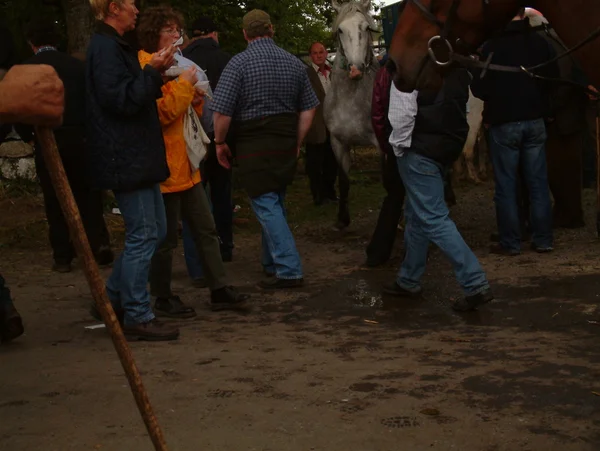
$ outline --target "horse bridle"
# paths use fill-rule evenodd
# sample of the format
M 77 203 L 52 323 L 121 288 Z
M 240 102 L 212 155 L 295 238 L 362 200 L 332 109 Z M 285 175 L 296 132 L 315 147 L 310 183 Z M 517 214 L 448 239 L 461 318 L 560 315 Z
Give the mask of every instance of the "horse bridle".
M 492 53 L 485 62 L 476 60 L 471 56 L 467 56 L 456 53 L 452 44 L 449 40 L 453 24 L 457 18 L 457 13 L 461 0 L 453 0 L 445 22 L 440 21 L 433 12 L 433 4 L 435 0 L 431 0 L 430 8 L 424 6 L 421 0 L 406 0 L 412 2 L 430 22 L 440 28 L 440 34 L 434 36 L 428 40 L 428 56 L 437 66 L 444 67 L 456 62 L 463 66 L 482 69 L 480 76 L 484 77 L 487 71 L 518 72 L 526 73 L 533 78 L 570 84 L 582 88 L 591 94 L 598 95 L 586 86 L 569 80 L 544 77 L 533 72 L 554 63 L 573 53 L 589 43 L 600 37 L 600 26 L 581 42 L 550 60 L 532 67 L 520 67 L 491 64 Z M 441 41 L 446 45 L 448 52 L 448 61 L 440 61 L 436 55 L 433 46 L 436 41 Z M 545 24 L 538 27 L 533 27 L 524 32 L 530 32 L 542 29 L 548 32 L 549 26 Z M 482 0 L 483 12 L 486 17 L 486 10 L 490 4 L 490 0 Z M 456 38 L 455 44 L 459 42 L 460 38 Z

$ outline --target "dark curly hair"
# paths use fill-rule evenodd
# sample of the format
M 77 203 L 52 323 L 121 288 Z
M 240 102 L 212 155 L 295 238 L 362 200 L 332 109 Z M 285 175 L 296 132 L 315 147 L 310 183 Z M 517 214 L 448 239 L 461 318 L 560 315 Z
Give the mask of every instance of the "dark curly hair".
M 151 7 L 147 8 L 140 17 L 139 24 L 137 27 L 137 36 L 140 47 L 145 51 L 150 53 L 154 53 L 158 51 L 158 45 L 160 38 L 160 31 L 166 26 L 172 24 L 176 25 L 180 29 L 184 29 L 184 19 L 182 14 L 168 5 L 160 5 L 162 6 Z

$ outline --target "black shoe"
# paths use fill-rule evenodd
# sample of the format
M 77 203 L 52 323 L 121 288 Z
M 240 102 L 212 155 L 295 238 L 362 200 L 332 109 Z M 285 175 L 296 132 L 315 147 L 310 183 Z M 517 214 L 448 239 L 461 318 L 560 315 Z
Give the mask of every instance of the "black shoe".
M 480 306 L 490 302 L 495 298 L 489 288 L 484 291 L 472 296 L 468 296 L 455 302 L 452 307 L 455 311 L 463 312 L 467 311 L 476 310 Z
M 229 287 L 224 287 L 211 292 L 211 300 L 210 304 L 211 310 L 216 311 L 231 309 L 237 309 L 245 305 L 245 303 L 251 296 L 245 293 L 239 293 L 234 287 L 228 286 Z
M 491 246 L 490 247 L 490 254 L 500 255 L 504 256 L 508 256 L 512 257 L 520 255 L 520 250 L 508 249 L 505 248 L 499 244 Z
M 420 298 L 422 295 L 422 290 L 420 289 L 416 292 L 412 292 L 401 287 L 395 282 L 391 284 L 384 285 L 382 289 L 383 293 L 395 296 L 416 299 Z
M 385 260 L 379 260 L 368 258 L 367 259 L 363 265 L 364 267 L 373 268 L 383 265 L 389 260 L 389 258 Z
M 179 296 L 172 296 L 168 298 L 157 298 L 155 302 L 155 311 L 157 316 L 161 316 L 179 319 L 189 319 L 194 317 L 197 315 L 194 309 L 190 306 L 185 305 L 181 300 Z
M 267 280 L 264 280 L 258 283 L 258 287 L 267 290 L 291 289 L 296 288 L 302 287 L 304 284 L 304 279 L 282 279 L 274 277 Z
M 544 247 L 539 247 L 532 243 L 531 245 L 531 249 L 536 252 L 541 254 L 545 253 L 549 253 L 555 250 L 554 249 L 552 246 Z
M 99 267 L 104 267 L 109 266 L 113 263 L 114 259 L 114 254 L 110 248 L 106 246 L 101 246 L 95 256 L 95 259 Z
M 12 304 L 0 306 L 0 342 L 8 342 L 15 339 L 24 333 L 24 328 L 21 316 L 19 314 L 15 308 Z
M 60 273 L 68 273 L 72 271 L 72 268 L 71 263 L 63 263 L 55 262 L 52 267 L 52 271 Z
M 175 327 L 162 322 L 156 319 L 149 321 L 150 322 L 133 325 L 123 326 L 123 332 L 128 340 L 165 341 L 176 340 L 179 336 L 179 329 Z
M 322 202 L 324 204 L 336 204 L 340 201 L 339 200 L 336 195 L 332 197 L 328 196 L 329 197 L 323 197 Z
M 92 317 L 98 321 L 103 321 L 99 311 L 94 301 L 91 306 L 89 312 Z M 124 321 L 125 312 L 124 309 L 115 309 L 115 314 L 121 326 L 123 325 Z

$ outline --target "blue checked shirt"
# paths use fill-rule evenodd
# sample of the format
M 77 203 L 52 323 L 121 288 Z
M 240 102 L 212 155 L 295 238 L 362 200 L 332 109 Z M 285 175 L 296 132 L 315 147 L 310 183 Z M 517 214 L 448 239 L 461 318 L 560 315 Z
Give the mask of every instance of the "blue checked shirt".
M 319 102 L 309 80 L 305 65 L 294 56 L 280 48 L 269 38 L 262 38 L 250 43 L 245 51 L 233 57 L 224 70 L 216 88 L 211 108 L 214 111 L 237 120 L 245 121 L 279 114 L 306 111 L 317 107 Z

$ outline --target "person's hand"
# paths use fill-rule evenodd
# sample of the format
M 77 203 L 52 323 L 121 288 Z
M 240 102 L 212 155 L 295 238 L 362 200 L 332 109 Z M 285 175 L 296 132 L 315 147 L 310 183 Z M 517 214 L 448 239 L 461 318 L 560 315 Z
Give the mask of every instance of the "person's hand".
M 196 106 L 202 103 L 206 94 L 206 92 L 205 91 L 198 88 L 196 88 L 195 91 L 194 97 L 192 103 L 193 106 Z
M 46 65 L 17 65 L 8 71 L 0 84 L 0 121 L 53 127 L 61 125 L 64 112 L 64 86 L 53 67 Z
M 227 169 L 231 168 L 230 160 L 232 159 L 232 154 L 230 148 L 225 142 L 224 144 L 217 144 L 216 147 L 217 160 L 221 166 Z
M 599 100 L 599 96 L 600 94 L 597 89 L 593 86 L 592 85 L 588 85 L 588 89 L 599 95 L 594 95 L 589 93 L 589 92 L 587 93 L 588 97 L 591 101 L 595 101 Z
M 363 75 L 362 74 L 362 73 L 356 66 L 352 65 L 350 69 L 350 75 L 349 75 L 351 79 L 356 79 Z
M 153 67 L 160 72 L 163 72 L 172 66 L 174 62 L 174 56 L 176 49 L 173 45 L 171 45 L 165 48 L 164 48 L 153 54 L 149 64 Z
M 197 68 L 193 66 L 191 66 L 182 73 L 179 77 L 180 79 L 188 81 L 192 86 L 195 85 L 198 80 L 197 75 Z

